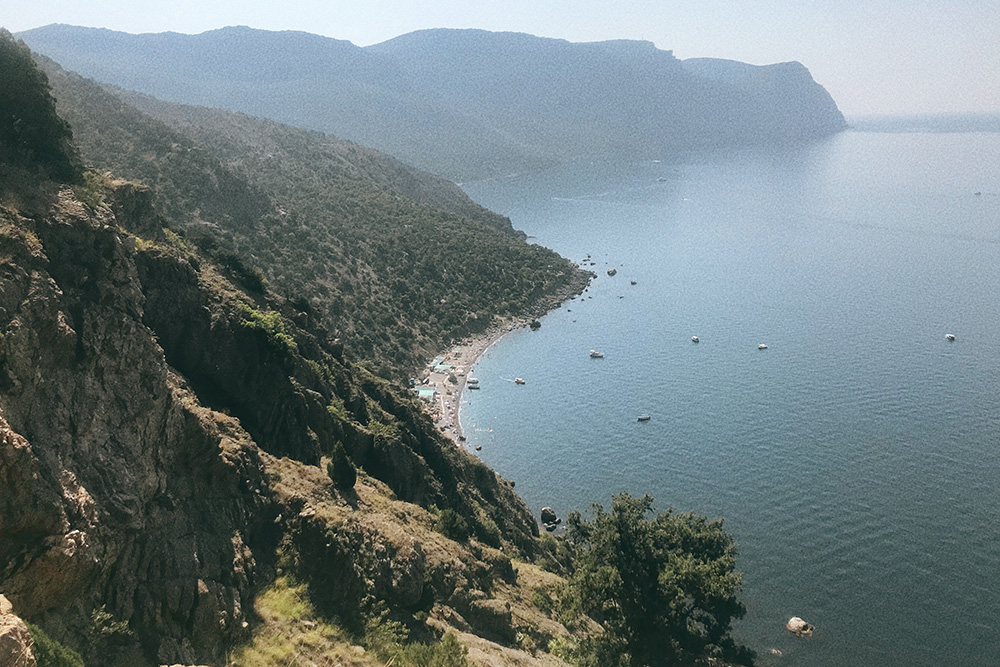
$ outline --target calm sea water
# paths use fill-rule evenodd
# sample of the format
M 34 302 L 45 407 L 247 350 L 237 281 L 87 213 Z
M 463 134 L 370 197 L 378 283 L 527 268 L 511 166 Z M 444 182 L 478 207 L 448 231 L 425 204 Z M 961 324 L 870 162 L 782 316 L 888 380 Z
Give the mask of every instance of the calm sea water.
M 875 134 L 848 132 L 811 147 L 776 153 L 703 156 L 680 162 L 587 162 L 544 173 L 465 186 L 474 200 L 505 214 L 537 241 L 599 273 L 588 292 L 545 317 L 540 331 L 518 330 L 494 345 L 475 367 L 483 389 L 464 396 L 462 426 L 483 459 L 515 484 L 534 512 L 549 504 L 562 516 L 622 491 L 653 494 L 657 505 L 722 517 L 739 542 L 747 616 L 737 627 L 738 638 L 758 651 L 763 665 L 1000 665 L 1000 134 Z M 797 639 L 783 628 L 793 614 L 818 626 L 815 638 Z M 589 349 L 604 351 L 605 359 L 590 359 Z

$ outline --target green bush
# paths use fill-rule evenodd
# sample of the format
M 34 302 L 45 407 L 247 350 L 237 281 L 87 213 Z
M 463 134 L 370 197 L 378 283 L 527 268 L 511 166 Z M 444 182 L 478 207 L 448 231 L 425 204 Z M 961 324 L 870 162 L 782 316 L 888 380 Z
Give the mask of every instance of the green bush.
M 30 623 L 26 623 L 34 643 L 32 649 L 38 667 L 85 667 L 82 657 L 75 651 L 66 647 L 52 639 L 40 628 Z
M 333 397 L 327 407 L 327 411 L 335 418 L 339 421 L 347 421 L 349 417 L 343 400 L 338 397 Z
M 355 466 L 347 454 L 341 442 L 337 441 L 334 445 L 330 460 L 327 464 L 327 473 L 336 488 L 342 491 L 352 489 L 356 483 L 357 477 Z
M 384 438 L 388 440 L 397 440 L 402 436 L 399 429 L 395 424 L 384 423 L 374 419 L 368 421 L 367 430 L 375 436 Z
M 240 324 L 246 328 L 262 332 L 272 346 L 283 351 L 290 351 L 296 349 L 296 344 L 293 338 L 286 333 L 284 322 L 278 312 L 274 311 L 262 312 L 253 308 L 241 300 L 238 304 L 245 316 Z
M 388 664 L 404 667 L 467 667 L 467 649 L 459 643 L 456 637 L 450 633 L 443 636 L 441 641 L 433 644 L 409 643 L 409 634 L 403 624 L 389 618 L 388 611 L 383 607 L 367 618 L 364 642 L 367 648 Z
M 736 542 L 722 530 L 722 520 L 711 521 L 695 514 L 675 514 L 670 509 L 647 519 L 653 500 L 648 494 L 636 499 L 623 492 L 615 496 L 610 513 L 595 503 L 593 521 L 585 521 L 578 512 L 570 512 L 568 540 L 576 552 L 576 569 L 562 591 L 565 615 L 571 619 L 585 613 L 601 623 L 605 631 L 582 641 L 576 659 L 587 664 L 637 666 L 668 664 L 694 664 L 712 657 L 729 664 L 752 664 L 752 652 L 735 644 L 730 635 L 731 622 L 742 617 L 746 610 L 736 597 L 740 587 L 740 575 L 735 569 Z
M 444 509 L 439 512 L 435 525 L 435 530 L 449 538 L 456 541 L 462 542 L 467 540 L 471 533 L 468 522 L 460 515 L 452 509 Z

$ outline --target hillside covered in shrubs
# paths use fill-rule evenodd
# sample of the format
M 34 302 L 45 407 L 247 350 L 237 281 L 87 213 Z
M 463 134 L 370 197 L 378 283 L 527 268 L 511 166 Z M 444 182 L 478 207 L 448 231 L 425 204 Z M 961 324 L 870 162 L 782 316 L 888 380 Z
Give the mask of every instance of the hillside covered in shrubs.
M 43 59 L 61 113 L 71 124 L 84 161 L 92 168 L 147 183 L 170 226 L 221 264 L 232 278 L 251 291 L 267 287 L 285 296 L 300 309 L 300 318 L 314 318 L 343 343 L 350 355 L 385 377 L 401 377 L 456 338 L 487 328 L 496 318 L 541 311 L 584 288 L 589 276 L 551 251 L 525 242 L 508 220 L 476 205 L 453 183 L 406 166 L 384 154 L 325 135 L 223 111 L 167 104 L 144 96 L 106 90 Z
M 36 75 L 29 92 L 47 113 L 12 112 L 18 127 L 28 133 L 56 131 L 61 151 L 20 153 L 0 137 L 4 189 L 0 195 L 0 665 L 136 667 L 177 664 L 273 667 L 295 665 L 458 667 L 465 665 L 638 665 L 750 663 L 750 656 L 729 639 L 730 620 L 740 617 L 734 543 L 718 522 L 664 511 L 650 518 L 651 498 L 616 497 L 610 513 L 597 509 L 591 522 L 574 513 L 566 537 L 539 536 L 538 525 L 510 482 L 440 435 L 413 397 L 355 362 L 304 305 L 272 290 L 237 252 L 178 232 L 158 208 L 165 191 L 91 170 L 61 178 L 51 168 L 74 161 L 70 132 L 56 117 L 44 76 Z M 0 77 L 31 65 L 28 50 L 0 31 Z M 179 144 L 168 157 L 189 148 L 223 179 L 202 185 L 254 189 L 247 181 L 225 181 L 220 159 L 189 144 Z

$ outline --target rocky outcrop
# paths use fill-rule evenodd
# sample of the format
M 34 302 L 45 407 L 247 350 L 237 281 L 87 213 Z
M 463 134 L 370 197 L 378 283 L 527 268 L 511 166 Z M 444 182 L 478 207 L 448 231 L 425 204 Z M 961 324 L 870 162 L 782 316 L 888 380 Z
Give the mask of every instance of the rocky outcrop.
M 438 435 L 427 417 L 400 390 L 351 366 L 325 345 L 323 333 L 301 329 L 279 314 L 286 305 L 264 294 L 251 299 L 181 243 L 166 238 L 144 188 L 110 180 L 94 208 L 64 189 L 47 212 L 28 218 L 0 209 L 0 586 L 24 616 L 41 625 L 56 639 L 112 666 L 142 655 L 152 663 L 219 662 L 226 647 L 250 636 L 254 593 L 273 579 L 277 545 L 283 537 L 306 580 L 334 584 L 312 588 L 332 613 L 350 615 L 364 599 L 378 599 L 401 611 L 428 608 L 440 598 L 481 619 L 497 615 L 454 591 L 487 589 L 514 576 L 508 557 L 479 554 L 455 570 L 440 558 L 430 564 L 421 542 L 382 526 L 317 517 L 297 495 L 273 491 L 280 461 L 294 461 L 320 495 L 334 493 L 320 461 L 339 440 L 351 458 L 394 499 L 458 511 L 479 541 L 529 556 L 535 549 L 536 523 L 509 483 Z M 94 627 L 115 630 L 95 643 Z M 343 412 L 327 409 L 339 400 Z
M 128 625 L 119 638 L 161 661 L 195 661 L 219 656 L 225 645 L 245 635 L 253 594 L 274 547 L 273 506 L 259 455 L 236 420 L 200 407 L 183 380 L 169 368 L 151 330 L 142 323 L 145 300 L 135 262 L 135 239 L 119 231 L 120 222 L 108 208 L 90 210 L 65 191 L 48 215 L 32 219 L 2 214 L 3 254 L 0 258 L 0 410 L 0 585 L 23 615 L 45 624 L 70 645 L 82 645 L 95 608 Z
M 809 636 L 813 634 L 814 626 L 799 617 L 792 617 L 786 624 L 786 628 L 790 631 L 800 636 Z
M 36 661 L 32 651 L 33 640 L 27 627 L 23 621 L 12 612 L 12 605 L 5 596 L 0 595 L 0 664 L 9 667 L 36 667 Z

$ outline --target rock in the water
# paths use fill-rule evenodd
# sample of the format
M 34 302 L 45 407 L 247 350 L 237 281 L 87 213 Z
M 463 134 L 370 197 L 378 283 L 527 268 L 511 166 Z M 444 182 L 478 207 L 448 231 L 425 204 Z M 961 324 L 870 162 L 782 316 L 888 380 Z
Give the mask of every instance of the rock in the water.
M 786 628 L 790 631 L 801 636 L 808 636 L 813 633 L 814 627 L 799 617 L 793 617 L 786 623 Z
M 542 507 L 540 514 L 541 522 L 544 524 L 555 524 L 559 522 L 557 515 L 551 507 Z

